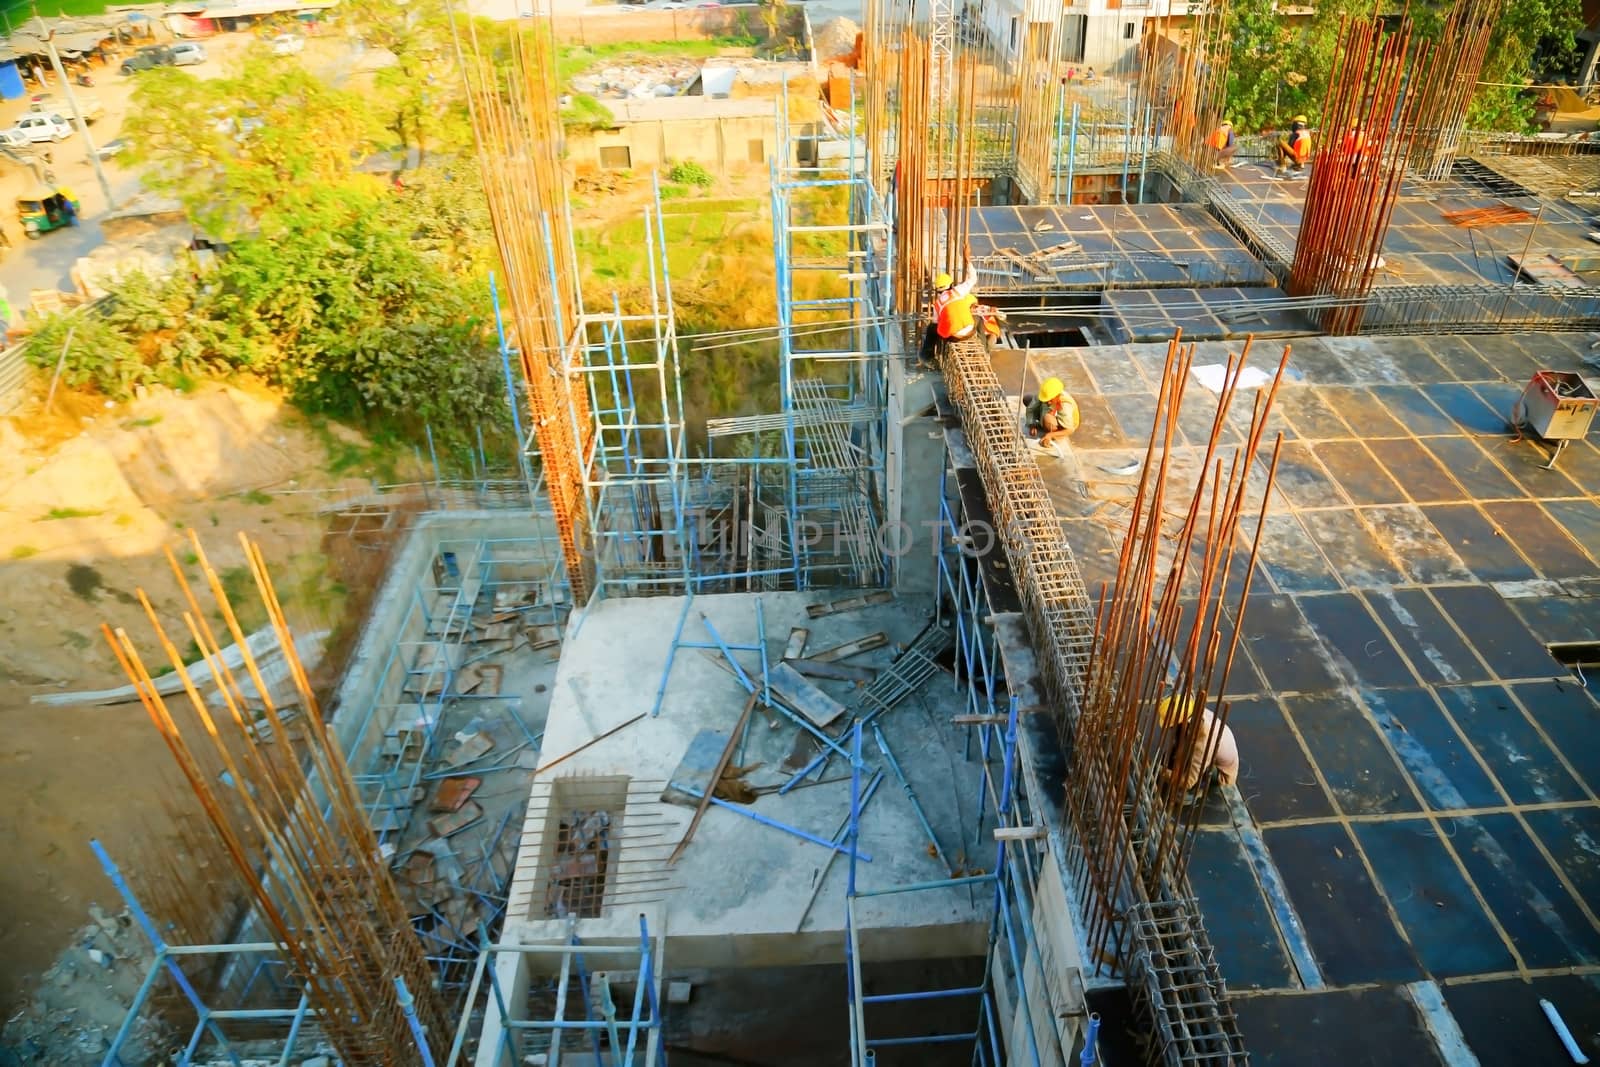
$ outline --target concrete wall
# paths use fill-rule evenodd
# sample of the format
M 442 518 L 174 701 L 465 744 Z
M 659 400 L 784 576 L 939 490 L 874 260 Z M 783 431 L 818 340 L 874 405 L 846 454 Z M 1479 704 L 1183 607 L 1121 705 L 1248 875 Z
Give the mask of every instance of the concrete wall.
M 613 129 L 568 135 L 568 159 L 578 167 L 589 166 L 606 169 L 602 149 L 623 147 L 628 150 L 630 169 L 663 168 L 673 162 L 692 160 L 721 175 L 754 168 L 767 169 L 767 158 L 776 148 L 776 135 L 773 117 L 717 117 L 632 121 Z M 760 142 L 760 160 L 751 160 L 751 142 Z
M 558 13 L 552 18 L 557 44 L 584 44 L 588 45 L 645 41 L 699 40 L 714 37 L 763 32 L 757 5 L 715 9 L 633 10 L 602 14 Z

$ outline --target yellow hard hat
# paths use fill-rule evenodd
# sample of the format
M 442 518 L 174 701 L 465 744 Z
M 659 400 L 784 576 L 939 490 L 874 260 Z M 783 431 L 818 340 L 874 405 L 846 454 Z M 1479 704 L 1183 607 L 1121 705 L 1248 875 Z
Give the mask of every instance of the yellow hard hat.
M 1041 383 L 1038 395 L 1040 401 L 1048 402 L 1053 400 L 1064 392 L 1064 384 L 1059 378 L 1051 377 Z
M 950 288 L 953 283 L 952 276 L 946 272 L 939 272 L 934 279 L 935 288 L 940 289 Z
M 1164 728 L 1172 728 L 1186 722 L 1192 717 L 1194 709 L 1194 698 L 1189 695 L 1169 695 L 1161 700 L 1158 706 L 1158 722 Z
M 1308 120 L 1307 116 L 1303 114 L 1295 115 L 1292 121 L 1296 123 L 1308 124 Z
M 1231 119 L 1224 119 L 1220 124 L 1221 126 L 1226 127 L 1231 127 L 1233 124 Z

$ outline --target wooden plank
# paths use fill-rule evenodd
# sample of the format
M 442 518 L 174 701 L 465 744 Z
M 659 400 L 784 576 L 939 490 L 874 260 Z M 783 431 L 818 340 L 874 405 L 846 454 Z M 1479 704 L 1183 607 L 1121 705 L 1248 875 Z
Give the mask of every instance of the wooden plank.
M 1019 841 L 1034 840 L 1044 838 L 1047 834 L 1046 828 L 1042 826 L 1026 826 L 1022 827 L 996 827 L 993 832 L 995 841 Z
M 807 613 L 810 618 L 816 618 L 864 608 L 870 606 L 891 601 L 895 597 L 892 592 L 885 590 L 872 593 L 830 602 L 812 604 L 807 606 Z
M 780 662 L 769 669 L 768 684 L 772 692 L 787 706 L 798 714 L 802 715 L 819 728 L 825 728 L 845 713 L 845 707 L 815 685 L 803 677 L 787 663 Z
M 784 662 L 804 676 L 823 679 L 862 682 L 871 682 L 877 675 L 876 669 L 857 667 L 841 663 L 825 662 L 803 659 L 785 659 Z
M 809 637 L 809 630 L 797 627 L 792 629 L 782 657 L 787 660 L 797 659 L 803 656 L 805 647 Z
M 879 631 L 820 651 L 804 658 L 811 663 L 833 663 L 861 653 L 883 647 L 889 643 L 886 632 Z M 797 658 L 786 654 L 783 658 L 787 660 Z
M 716 787 L 732 756 L 735 747 L 744 730 L 758 697 L 758 691 L 749 694 L 738 721 L 730 735 L 719 760 L 709 780 L 710 784 L 700 799 L 694 815 L 682 838 L 666 861 L 667 866 L 673 865 L 688 845 L 707 809 Z

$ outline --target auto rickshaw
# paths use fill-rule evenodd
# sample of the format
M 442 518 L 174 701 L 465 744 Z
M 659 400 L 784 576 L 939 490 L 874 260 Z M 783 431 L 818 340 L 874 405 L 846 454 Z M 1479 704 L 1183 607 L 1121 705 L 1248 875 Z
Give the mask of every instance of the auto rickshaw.
M 18 216 L 27 238 L 34 239 L 49 231 L 68 226 L 76 225 L 81 208 L 78 200 L 66 189 L 52 187 L 41 183 L 32 190 L 17 199 Z

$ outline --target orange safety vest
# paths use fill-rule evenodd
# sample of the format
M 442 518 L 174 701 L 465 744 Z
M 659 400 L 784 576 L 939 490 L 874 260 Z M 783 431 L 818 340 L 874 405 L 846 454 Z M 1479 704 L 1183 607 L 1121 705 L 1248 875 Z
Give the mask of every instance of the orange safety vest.
M 975 328 L 974 309 L 977 304 L 977 298 L 969 294 L 961 296 L 957 296 L 940 303 L 936 301 L 937 311 L 937 332 L 940 337 L 946 339 L 963 339 L 972 335 Z
M 1225 130 L 1219 127 L 1211 135 L 1209 141 L 1210 147 L 1220 150 L 1227 148 L 1233 136 L 1231 129 Z
M 1311 136 L 1308 130 L 1300 130 L 1291 134 L 1289 141 L 1289 149 L 1296 162 L 1303 164 L 1309 160 L 1311 155 L 1312 141 Z

